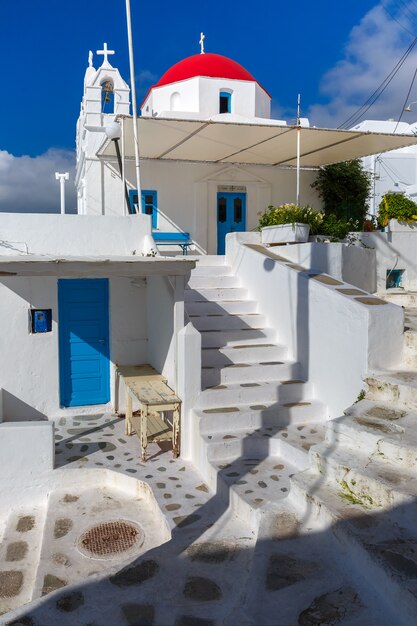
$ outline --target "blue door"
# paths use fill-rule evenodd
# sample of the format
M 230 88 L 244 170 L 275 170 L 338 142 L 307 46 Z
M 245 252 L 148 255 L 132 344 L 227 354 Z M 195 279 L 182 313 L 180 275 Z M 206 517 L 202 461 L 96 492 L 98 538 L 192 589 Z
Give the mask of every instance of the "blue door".
M 227 233 L 244 231 L 246 226 L 246 194 L 244 193 L 219 192 L 217 195 L 217 222 L 218 244 L 217 254 L 221 255 L 225 254 L 225 238 Z
M 65 407 L 103 404 L 109 401 L 110 397 L 109 338 L 109 314 L 108 279 L 60 279 L 58 283 L 59 329 L 60 385 L 60 395 L 61 405 Z

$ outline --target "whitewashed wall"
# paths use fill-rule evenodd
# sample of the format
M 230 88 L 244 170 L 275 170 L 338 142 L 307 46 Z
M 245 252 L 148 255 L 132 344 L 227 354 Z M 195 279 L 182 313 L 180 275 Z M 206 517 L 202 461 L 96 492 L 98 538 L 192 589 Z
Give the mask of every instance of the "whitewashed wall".
M 358 302 L 351 296 L 341 294 L 336 289 L 342 287 L 325 285 L 309 277 L 307 272 L 301 272 L 260 252 L 239 243 L 239 239 L 256 241 L 256 234 L 246 235 L 233 234 L 227 236 L 226 262 L 231 265 L 249 292 L 249 297 L 259 302 L 259 311 L 266 315 L 268 326 L 276 329 L 278 341 L 288 346 L 290 355 L 301 363 L 301 377 L 313 383 L 316 397 L 328 404 L 330 417 L 340 415 L 344 409 L 354 402 L 363 387 L 363 378 L 371 369 L 387 369 L 398 364 L 402 353 L 403 323 L 403 311 L 399 306 L 388 304 L 370 306 Z
M 258 166 L 240 167 L 209 164 L 154 161 L 144 160 L 141 165 L 141 173 L 142 189 L 158 190 L 158 229 L 163 232 L 181 230 L 189 233 L 202 253 L 217 254 L 217 194 L 219 186 L 245 187 L 247 196 L 247 210 L 246 229 L 250 231 L 256 228 L 260 214 L 271 204 L 277 205 L 286 202 L 295 202 L 296 180 L 296 173 L 292 170 Z M 310 204 L 316 208 L 321 208 L 321 201 L 310 185 L 315 180 L 315 173 L 310 171 L 301 171 L 301 204 Z M 127 179 L 134 182 L 134 165 L 130 161 L 127 166 Z
M 369 233 L 360 233 L 361 240 L 368 247 L 374 248 L 376 256 L 376 291 L 385 291 L 386 287 L 386 280 L 387 272 L 395 268 L 404 270 L 402 286 L 406 290 L 417 291 L 417 230 L 411 228 L 404 232 L 381 232 L 377 231 Z
M 2 319 L 2 331 L 0 335 L 0 387 L 2 387 L 3 420 L 29 420 L 56 417 L 66 413 L 60 408 L 59 395 L 58 305 L 57 292 L 57 279 L 50 277 L 42 277 L 22 278 L 3 278 L 0 282 L 0 319 Z M 129 279 L 113 277 L 110 281 L 110 356 L 112 364 L 127 364 L 146 363 L 148 359 L 147 348 L 147 319 L 146 286 L 138 286 Z M 53 326 L 51 333 L 29 334 L 29 310 L 31 308 L 51 308 L 53 315 Z M 114 368 L 111 365 L 111 404 L 115 401 Z
M 279 247 L 279 254 L 284 257 L 307 268 L 326 273 L 337 279 L 342 280 L 370 293 L 374 293 L 376 289 L 376 257 L 375 250 L 354 246 L 350 246 L 340 243 L 312 243 L 295 244 Z
M 48 255 L 57 255 L 61 257 L 83 255 L 91 256 L 98 255 L 131 255 L 135 249 L 138 254 L 142 249 L 145 236 L 150 234 L 151 230 L 150 218 L 145 215 L 138 215 L 121 217 L 99 216 L 18 214 L 14 213 L 0 213 L 0 255 L 13 255 L 21 253 Z
M 199 113 L 200 119 L 206 119 L 219 113 L 219 93 L 223 90 L 232 93 L 232 113 L 249 118 L 259 117 L 264 118 L 270 118 L 270 104 L 271 100 L 267 93 L 254 81 L 245 81 L 206 77 L 196 77 L 159 87 L 154 87 L 145 100 L 141 108 L 143 116 L 162 115 L 166 112 L 173 111 Z M 173 94 L 178 94 L 177 98 L 172 98 Z

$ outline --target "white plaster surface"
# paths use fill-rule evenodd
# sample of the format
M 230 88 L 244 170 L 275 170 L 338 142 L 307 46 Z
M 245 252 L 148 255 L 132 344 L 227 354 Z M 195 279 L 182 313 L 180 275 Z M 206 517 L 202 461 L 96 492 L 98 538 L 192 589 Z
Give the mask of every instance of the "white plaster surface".
M 360 233 L 360 239 L 365 245 L 375 250 L 376 260 L 376 291 L 385 291 L 387 272 L 393 269 L 400 269 L 405 270 L 403 275 L 402 286 L 406 291 L 413 291 L 417 289 L 417 230 L 410 227 L 406 230 L 381 232 Z
M 248 118 L 270 118 L 271 97 L 254 81 L 246 81 L 206 77 L 201 76 L 158 87 L 153 88 L 146 98 L 141 108 L 143 116 L 163 116 L 170 111 L 185 113 L 198 113 L 201 119 L 207 119 L 219 113 L 219 95 L 222 90 L 231 93 L 231 113 Z
M 351 246 L 341 243 L 328 243 L 311 242 L 280 247 L 278 252 L 280 256 L 299 264 L 306 268 L 329 274 L 333 277 L 355 286 L 369 293 L 375 293 L 376 289 L 376 255 L 374 250 L 357 246 Z
M 144 236 L 150 234 L 150 220 L 148 216 L 142 215 L 119 217 L 106 216 L 106 218 L 92 215 L 85 216 L 73 215 L 52 215 L 0 213 L 0 255 L 12 255 L 28 253 L 34 255 L 54 255 L 61 257 L 86 255 L 90 256 L 99 256 L 105 254 L 112 256 L 132 255 L 135 250 L 137 255 L 142 251 Z
M 336 416 L 355 400 L 362 387 L 362 380 L 368 369 L 393 366 L 400 360 L 402 348 L 403 312 L 399 307 L 389 305 L 369 306 L 356 301 L 354 297 L 338 293 L 335 288 L 352 287 L 346 284 L 328 286 L 310 278 L 302 266 L 293 268 L 260 252 L 238 244 L 239 234 L 227 236 L 227 260 L 266 316 L 269 325 L 276 333 L 276 337 L 288 346 L 290 355 L 301 364 L 301 377 L 312 382 L 317 396 L 328 404 L 331 417 Z M 390 328 L 390 334 L 383 332 L 386 327 Z
M 0 370 L 2 385 L 2 407 L 4 420 L 32 420 L 50 418 L 65 413 L 66 409 L 61 409 L 59 401 L 59 352 L 58 329 L 58 289 L 56 277 L 36 277 L 2 278 L 0 285 L 1 294 L 0 303 L 1 316 L 5 320 L 4 331 L 0 337 L 0 347 L 2 355 Z M 125 278 L 111 278 L 109 291 L 111 380 L 110 387 L 112 405 L 115 401 L 114 370 L 116 365 L 148 363 L 148 343 L 147 320 L 147 288 L 143 283 L 137 285 L 134 280 Z M 31 334 L 29 326 L 29 313 L 31 308 L 52 308 L 52 333 Z M 124 393 L 120 392 L 120 400 L 124 404 Z

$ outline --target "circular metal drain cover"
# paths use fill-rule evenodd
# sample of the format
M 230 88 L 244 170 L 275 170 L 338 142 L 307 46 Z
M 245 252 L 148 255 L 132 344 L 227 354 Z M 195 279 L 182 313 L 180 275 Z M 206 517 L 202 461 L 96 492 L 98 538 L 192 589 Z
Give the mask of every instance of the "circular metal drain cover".
M 139 548 L 144 544 L 144 533 L 140 526 L 130 521 L 116 520 L 117 521 L 104 522 L 91 527 L 82 534 L 79 540 L 79 549 L 88 556 L 92 556 L 100 558 L 106 558 Z

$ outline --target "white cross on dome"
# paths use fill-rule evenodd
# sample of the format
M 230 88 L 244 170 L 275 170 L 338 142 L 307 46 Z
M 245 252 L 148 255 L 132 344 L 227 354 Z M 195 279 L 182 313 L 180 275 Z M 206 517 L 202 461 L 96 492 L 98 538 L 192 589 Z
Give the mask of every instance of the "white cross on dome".
M 205 36 L 203 32 L 201 32 L 200 40 L 199 43 L 201 47 L 201 51 L 200 54 L 205 54 L 204 48 L 204 44 Z

